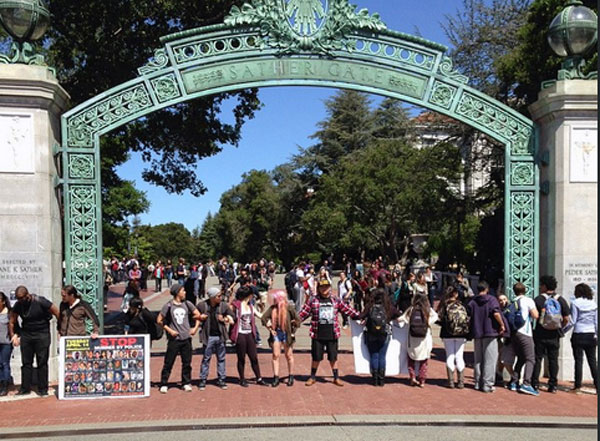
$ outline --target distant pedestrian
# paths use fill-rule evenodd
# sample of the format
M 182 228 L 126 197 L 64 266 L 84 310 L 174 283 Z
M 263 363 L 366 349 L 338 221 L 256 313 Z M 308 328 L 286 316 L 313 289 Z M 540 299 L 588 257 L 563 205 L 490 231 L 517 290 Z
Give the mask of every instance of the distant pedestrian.
M 50 332 L 50 322 L 53 316 L 58 319 L 59 313 L 58 308 L 50 301 L 42 296 L 31 294 L 25 286 L 18 286 L 15 291 L 17 301 L 11 312 L 9 327 L 9 332 L 13 346 L 21 346 L 22 372 L 22 383 L 17 395 L 25 395 L 30 394 L 33 374 L 33 361 L 35 355 L 38 377 L 38 395 L 43 396 L 48 396 L 48 369 L 49 349 L 51 341 Z M 17 326 L 17 319 L 21 319 L 21 326 Z
M 183 390 L 187 392 L 191 392 L 191 371 L 192 349 L 191 337 L 195 335 L 199 328 L 200 324 L 200 314 L 195 305 L 185 300 L 186 294 L 184 287 L 176 283 L 171 287 L 170 291 L 173 299 L 166 303 L 161 310 L 157 319 L 157 324 L 162 325 L 167 335 L 167 347 L 165 355 L 163 367 L 161 373 L 161 382 L 160 393 L 167 393 L 168 389 L 167 383 L 173 366 L 177 356 L 180 355 L 182 366 L 181 374 Z M 195 321 L 195 325 L 191 328 L 190 324 L 190 317 Z
M 471 319 L 470 327 L 471 335 L 474 340 L 474 356 L 475 360 L 474 369 L 474 375 L 475 389 L 487 393 L 495 392 L 495 374 L 498 357 L 498 343 L 497 339 L 505 333 L 505 326 L 497 299 L 489 294 L 489 285 L 483 280 L 478 283 L 478 294 L 468 303 L 467 310 Z
M 594 300 L 594 295 L 592 289 L 586 283 L 580 283 L 575 288 L 574 295 L 575 299 L 571 304 L 571 317 L 565 332 L 573 328 L 573 332 L 571 341 L 575 362 L 574 392 L 580 393 L 582 384 L 583 358 L 584 353 L 585 353 L 596 391 L 598 392 L 597 362 L 596 357 L 598 333 L 598 309 L 597 304 Z
M 438 320 L 438 316 L 429 303 L 426 291 L 415 294 L 411 307 L 401 316 L 400 321 L 405 323 L 409 327 L 408 348 L 407 346 L 408 358 L 408 367 L 410 382 L 411 386 L 418 386 L 424 388 L 428 370 L 428 361 L 431 355 L 433 344 L 431 326 Z M 418 361 L 419 367 L 417 374 L 416 367 Z
M 174 268 L 171 259 L 168 259 L 166 264 L 165 267 L 165 275 L 167 279 L 167 284 L 168 288 L 171 288 L 174 274 Z
M 10 361 L 12 351 L 12 347 L 9 330 L 9 321 L 11 310 L 9 299 L 4 293 L 0 291 L 0 396 L 6 396 L 11 378 Z

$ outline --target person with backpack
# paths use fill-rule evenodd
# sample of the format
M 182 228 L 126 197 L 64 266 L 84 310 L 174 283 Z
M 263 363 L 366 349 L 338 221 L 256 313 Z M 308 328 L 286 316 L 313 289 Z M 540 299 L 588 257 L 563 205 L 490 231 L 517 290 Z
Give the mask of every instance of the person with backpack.
M 358 318 L 359 313 L 336 297 L 331 297 L 331 282 L 326 278 L 319 281 L 318 290 L 318 295 L 310 298 L 304 305 L 299 314 L 300 323 L 310 316 L 311 322 L 309 333 L 311 340 L 311 356 L 312 360 L 310 377 L 304 385 L 311 386 L 316 383 L 316 374 L 320 363 L 323 359 L 326 351 L 334 377 L 333 384 L 339 387 L 344 387 L 343 382 L 339 379 L 337 359 L 338 355 L 338 343 L 341 332 L 338 320 L 338 314 L 342 312 L 354 319 Z
M 399 311 L 402 313 L 406 312 L 411 306 L 414 295 L 414 290 L 413 286 L 415 282 L 416 278 L 415 274 L 409 271 L 404 279 L 404 277 L 400 279 L 398 288 L 394 294 L 396 305 Z
M 466 339 L 469 334 L 470 319 L 466 309 L 459 299 L 458 291 L 455 286 L 448 286 L 441 301 L 438 306 L 437 311 L 441 327 L 440 332 L 440 337 L 443 341 L 446 355 L 446 365 L 448 384 L 449 388 L 455 388 L 454 377 L 455 369 L 457 373 L 457 382 L 456 386 L 459 390 L 464 388 L 464 374 L 465 364 L 463 356 Z
M 408 351 L 408 367 L 410 382 L 411 386 L 415 386 L 424 387 L 427 375 L 428 363 L 433 345 L 433 341 L 431 327 L 438 319 L 437 313 L 431 308 L 426 291 L 415 294 L 412 304 L 404 313 L 400 318 L 398 322 L 408 325 L 409 331 L 407 353 Z M 419 363 L 418 375 L 415 372 L 415 362 Z
M 471 318 L 470 325 L 470 335 L 474 340 L 474 375 L 475 389 L 487 393 L 495 392 L 495 374 L 498 357 L 498 338 L 505 334 L 506 328 L 497 299 L 489 294 L 489 285 L 482 279 L 477 286 L 478 294 L 467 304 L 467 312 Z
M 181 374 L 183 391 L 191 392 L 191 372 L 192 350 L 191 337 L 197 333 L 200 325 L 201 316 L 198 310 L 194 304 L 186 300 L 186 293 L 185 288 L 181 285 L 176 283 L 171 286 L 170 292 L 173 298 L 163 306 L 157 318 L 157 323 L 162 326 L 167 336 L 167 347 L 164 359 L 163 367 L 161 373 L 161 380 L 160 393 L 168 393 L 168 388 L 167 383 L 177 355 L 180 355 L 182 366 Z M 192 328 L 190 324 L 190 319 L 193 319 L 195 324 Z
M 502 335 L 499 341 L 499 355 L 496 374 L 498 379 L 502 379 L 496 383 L 503 383 L 504 381 L 503 371 L 506 370 L 510 379 L 511 379 L 513 375 L 516 356 L 510 337 L 510 326 L 506 317 L 512 313 L 511 303 L 505 293 L 500 293 L 497 298 L 503 317 L 505 324 L 506 331 L 504 335 Z M 511 380 L 506 385 L 508 389 Z
M 531 379 L 535 362 L 535 350 L 533 338 L 533 322 L 538 319 L 538 313 L 534 300 L 525 296 L 526 288 L 524 284 L 518 282 L 513 287 L 513 292 L 515 297 L 513 303 L 509 307 L 506 316 L 509 325 L 512 345 L 517 358 L 517 362 L 514 368 L 509 389 L 515 391 L 529 395 L 538 396 L 539 394 L 531 385 Z M 525 367 L 523 375 L 522 384 L 519 386 L 519 380 L 523 367 Z
M 597 363 L 596 359 L 598 328 L 597 304 L 594 300 L 594 295 L 592 289 L 586 283 L 580 283 L 575 288 L 574 295 L 575 299 L 571 304 L 571 316 L 568 326 L 564 329 L 564 333 L 573 328 L 571 341 L 575 362 L 575 374 L 573 391 L 581 394 L 583 362 L 583 354 L 585 353 L 596 391 L 598 393 Z
M 262 323 L 270 332 L 269 342 L 272 347 L 273 353 L 273 357 L 272 361 L 274 377 L 271 387 L 276 387 L 280 384 L 279 375 L 279 359 L 282 345 L 288 366 L 288 377 L 287 386 L 293 386 L 294 380 L 294 369 L 293 346 L 295 342 L 295 333 L 297 328 L 298 318 L 294 305 L 288 301 L 286 293 L 282 290 L 277 290 L 272 293 L 273 304 L 264 312 L 261 319 Z
M 21 346 L 21 354 L 22 366 L 21 370 L 22 380 L 20 388 L 16 395 L 30 395 L 33 373 L 33 360 L 35 355 L 38 378 L 38 395 L 43 396 L 48 396 L 48 368 L 49 350 L 51 341 L 50 332 L 50 322 L 53 316 L 58 320 L 59 310 L 54 304 L 44 297 L 30 293 L 26 287 L 21 285 L 16 288 L 15 293 L 17 301 L 11 311 L 9 322 L 9 334 L 11 342 L 14 347 Z M 19 318 L 22 325 L 17 324 Z
M 99 323 L 98 317 L 92 307 L 82 299 L 76 288 L 72 285 L 67 285 L 61 291 L 62 301 L 59 306 L 58 327 L 58 336 L 83 336 L 87 335 L 86 322 L 90 322 L 92 325 L 91 339 L 95 339 L 98 337 Z
M 381 288 L 376 288 L 366 300 L 364 309 L 359 316 L 359 320 L 363 320 L 365 325 L 365 340 L 370 358 L 370 369 L 374 386 L 384 386 L 385 382 L 386 356 L 391 336 L 391 328 L 390 321 L 399 317 L 399 312 L 391 303 L 385 289 Z
M 291 270 L 285 274 L 284 279 L 284 283 L 287 295 L 289 300 L 295 302 L 295 294 L 294 287 L 296 283 L 296 272 L 297 266 L 293 266 Z
M 542 360 L 547 356 L 549 377 L 548 386 L 548 392 L 553 393 L 557 392 L 559 366 L 558 361 L 560 346 L 560 340 L 564 335 L 562 328 L 568 324 L 570 316 L 570 308 L 566 300 L 561 296 L 556 293 L 557 285 L 556 279 L 553 276 L 545 275 L 540 278 L 540 295 L 534 299 L 539 315 L 538 321 L 533 332 L 533 336 L 535 347 L 535 363 L 532 376 L 531 384 L 534 389 L 539 390 L 539 377 L 541 369 Z

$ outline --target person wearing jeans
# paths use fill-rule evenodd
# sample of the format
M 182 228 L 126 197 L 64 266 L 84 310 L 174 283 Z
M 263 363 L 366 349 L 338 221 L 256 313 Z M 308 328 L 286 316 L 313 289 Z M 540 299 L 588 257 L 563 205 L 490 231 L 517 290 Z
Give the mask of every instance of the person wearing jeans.
M 514 391 L 517 390 L 522 393 L 536 396 L 539 394 L 531 385 L 531 380 L 535 363 L 535 350 L 532 329 L 532 321 L 538 320 L 538 313 L 534 300 L 525 296 L 526 288 L 520 281 L 513 286 L 513 291 L 516 297 L 514 301 L 525 323 L 521 328 L 511 334 L 511 343 L 517 358 L 517 362 L 514 368 L 509 389 Z M 519 387 L 519 379 L 523 366 L 525 366 L 522 383 Z
M 22 383 L 17 395 L 28 395 L 31 390 L 33 371 L 33 360 L 35 356 L 38 373 L 38 393 L 42 396 L 48 396 L 48 365 L 50 340 L 50 332 L 49 325 L 52 315 L 58 319 L 59 313 L 58 308 L 44 297 L 31 294 L 25 286 L 18 286 L 15 291 L 17 302 L 11 312 L 9 323 L 9 331 L 11 342 L 15 347 L 21 345 L 22 369 Z M 17 330 L 17 318 L 22 319 L 22 326 Z
M 506 329 L 501 313 L 499 304 L 495 297 L 489 295 L 489 285 L 484 281 L 480 281 L 477 288 L 479 294 L 470 301 L 467 306 L 467 310 L 471 319 L 470 325 L 471 335 L 474 340 L 474 373 L 475 389 L 487 393 L 494 392 L 495 373 L 498 356 L 498 337 L 504 334 Z
M 598 327 L 597 305 L 593 298 L 593 291 L 586 283 L 580 283 L 575 288 L 575 299 L 571 304 L 571 317 L 569 323 L 564 331 L 574 328 L 571 340 L 575 363 L 574 393 L 581 393 L 583 364 L 583 355 L 585 353 L 596 390 L 598 391 L 597 363 L 596 359 Z
M 390 299 L 384 288 L 378 288 L 366 298 L 365 308 L 360 314 L 359 319 L 364 320 L 365 326 L 365 338 L 366 344 L 370 357 L 370 369 L 373 379 L 374 386 L 384 386 L 385 381 L 386 359 L 387 351 L 391 337 L 391 330 L 390 321 L 399 317 L 399 311 L 391 304 Z M 382 311 L 385 317 L 385 326 L 379 329 L 374 324 L 374 318 Z
M 207 289 L 208 299 L 199 303 L 198 308 L 201 314 L 201 321 L 203 322 L 202 331 L 200 334 L 200 340 L 204 348 L 204 352 L 200 372 L 200 378 L 199 389 L 204 391 L 208 377 L 210 362 L 214 353 L 217 357 L 217 374 L 218 378 L 217 385 L 222 389 L 227 389 L 226 378 L 226 367 L 225 363 L 226 355 L 226 349 L 225 345 L 227 337 L 226 324 L 233 324 L 233 313 L 226 302 L 222 302 L 222 292 L 219 286 L 214 286 Z
M 0 396 L 6 396 L 8 392 L 8 386 L 11 378 L 10 363 L 10 359 L 12 352 L 12 345 L 10 339 L 9 330 L 10 303 L 7 297 L 3 292 L 0 292 Z
M 163 327 L 167 336 L 168 343 L 163 366 L 161 373 L 161 382 L 160 393 L 167 393 L 168 389 L 167 383 L 177 355 L 181 356 L 182 369 L 181 374 L 183 390 L 187 392 L 191 392 L 191 371 L 192 349 L 191 337 L 199 330 L 201 316 L 195 305 L 185 300 L 186 294 L 184 287 L 176 283 L 170 289 L 173 299 L 165 304 L 158 315 L 157 323 Z M 192 329 L 190 325 L 190 318 L 194 319 L 195 323 Z

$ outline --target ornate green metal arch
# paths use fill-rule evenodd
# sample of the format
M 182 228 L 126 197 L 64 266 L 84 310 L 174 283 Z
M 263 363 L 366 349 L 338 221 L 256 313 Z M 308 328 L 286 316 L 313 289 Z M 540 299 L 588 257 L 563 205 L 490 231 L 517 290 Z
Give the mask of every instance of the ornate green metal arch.
M 454 71 L 445 47 L 416 37 L 388 30 L 377 14 L 371 15 L 365 10 L 358 11 L 345 0 L 254 0 L 240 8 L 234 7 L 223 24 L 195 29 L 163 37 L 153 59 L 139 69 L 139 77 L 107 91 L 71 110 L 62 117 L 63 144 L 62 148 L 66 267 L 67 281 L 77 286 L 98 312 L 102 312 L 102 260 L 99 137 L 129 122 L 166 107 L 202 96 L 254 87 L 281 86 L 322 86 L 357 90 L 394 98 L 421 106 L 449 116 L 477 129 L 504 144 L 506 149 L 505 281 L 508 287 L 520 280 L 533 292 L 538 288 L 539 172 L 535 159 L 537 139 L 534 123 L 508 107 L 470 87 L 467 78 Z

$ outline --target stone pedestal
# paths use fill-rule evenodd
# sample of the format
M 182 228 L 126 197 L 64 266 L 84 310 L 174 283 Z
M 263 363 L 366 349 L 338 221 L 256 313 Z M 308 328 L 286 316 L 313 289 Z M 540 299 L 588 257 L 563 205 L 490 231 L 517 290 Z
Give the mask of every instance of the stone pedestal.
M 592 287 L 597 297 L 597 185 L 598 147 L 597 138 L 598 110 L 597 81 L 568 80 L 559 82 L 539 93 L 539 100 L 530 107 L 532 117 L 540 127 L 540 155 L 542 159 L 541 178 L 543 193 L 541 200 L 540 220 L 541 228 L 540 275 L 547 274 L 554 275 L 558 282 L 558 292 L 571 302 L 576 284 L 584 282 Z M 560 368 L 559 379 L 574 381 L 574 365 L 569 334 L 562 339 L 559 362 Z M 584 372 L 589 379 L 589 371 L 586 365 Z
M 62 283 L 63 242 L 61 213 L 55 185 L 57 170 L 53 155 L 53 147 L 60 144 L 60 115 L 66 108 L 69 97 L 46 67 L 0 64 L 0 290 L 8 295 L 19 285 L 25 285 L 31 292 L 42 295 L 58 305 L 60 301 L 60 290 Z M 54 382 L 57 378 L 57 357 L 55 325 L 53 320 L 50 372 L 50 380 Z M 20 355 L 17 349 L 13 355 L 12 373 L 16 383 L 20 382 Z

